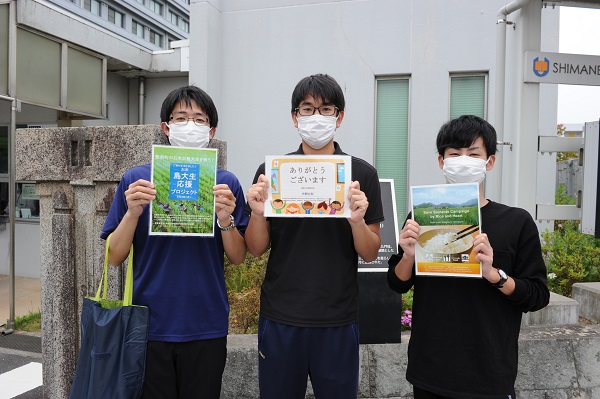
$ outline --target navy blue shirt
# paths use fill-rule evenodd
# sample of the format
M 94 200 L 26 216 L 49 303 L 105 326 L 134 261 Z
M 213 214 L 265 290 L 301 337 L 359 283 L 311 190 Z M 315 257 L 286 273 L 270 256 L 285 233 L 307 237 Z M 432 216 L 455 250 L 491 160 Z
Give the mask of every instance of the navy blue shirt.
M 148 339 L 154 341 L 182 342 L 225 337 L 228 332 L 229 307 L 224 277 L 224 249 L 220 230 L 215 226 L 215 237 L 174 236 L 149 236 L 149 206 L 146 206 L 138 222 L 133 239 L 134 253 L 134 278 L 133 301 L 135 305 L 148 306 L 150 312 L 149 335 Z M 128 209 L 124 193 L 132 183 L 140 179 L 150 180 L 152 167 L 148 164 L 132 168 L 126 172 L 119 184 L 100 238 L 106 239 L 110 233 L 116 229 Z M 236 207 L 233 214 L 238 231 L 244 234 L 249 218 L 244 211 L 245 205 L 244 193 L 238 179 L 230 172 L 218 169 L 216 178 L 217 184 L 227 184 L 236 198 Z

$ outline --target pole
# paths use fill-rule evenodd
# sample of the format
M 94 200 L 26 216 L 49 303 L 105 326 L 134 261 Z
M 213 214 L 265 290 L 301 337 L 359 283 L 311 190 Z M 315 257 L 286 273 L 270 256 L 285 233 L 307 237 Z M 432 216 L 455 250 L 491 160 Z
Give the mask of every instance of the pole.
M 8 201 L 9 217 L 9 318 L 6 324 L 5 330 L 2 331 L 2 335 L 6 335 L 10 334 L 14 331 L 15 315 L 15 231 L 16 193 L 15 174 L 16 170 L 15 165 L 15 148 L 16 126 L 16 112 L 20 110 L 20 101 L 13 98 L 0 95 L 0 100 L 6 100 L 11 101 L 11 113 L 10 118 L 9 141 L 8 153 L 9 157 L 9 197 Z
M 9 6 L 9 32 L 8 37 L 9 63 L 8 67 L 9 73 L 9 95 L 12 97 L 0 96 L 0 100 L 11 101 L 11 107 L 8 156 L 9 162 L 9 198 L 8 202 L 9 208 L 9 294 L 9 317 L 2 335 L 10 334 L 14 331 L 15 317 L 15 228 L 16 196 L 15 175 L 16 171 L 15 158 L 16 116 L 16 112 L 20 110 L 21 103 L 16 98 L 16 35 L 17 31 L 16 22 L 16 0 L 12 0 Z

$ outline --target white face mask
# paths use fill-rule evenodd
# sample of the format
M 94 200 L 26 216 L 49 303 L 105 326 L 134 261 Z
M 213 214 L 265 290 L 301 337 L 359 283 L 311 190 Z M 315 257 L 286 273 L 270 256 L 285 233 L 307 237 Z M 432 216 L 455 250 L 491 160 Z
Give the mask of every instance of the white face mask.
M 199 148 L 206 148 L 208 145 L 210 137 L 210 133 L 211 127 L 204 125 L 197 126 L 193 121 L 188 121 L 187 125 L 179 125 L 173 124 L 167 125 L 169 129 L 169 141 L 172 146 Z
M 444 159 L 443 171 L 447 182 L 450 183 L 481 183 L 485 178 L 486 170 L 486 166 L 490 158 L 486 160 L 467 156 L 459 156 L 457 157 L 449 157 Z
M 318 114 L 308 116 L 302 116 L 297 118 L 298 130 L 301 138 L 312 148 L 317 150 L 322 148 L 326 145 L 333 139 L 336 128 L 337 121 L 337 117 L 331 116 L 325 116 Z

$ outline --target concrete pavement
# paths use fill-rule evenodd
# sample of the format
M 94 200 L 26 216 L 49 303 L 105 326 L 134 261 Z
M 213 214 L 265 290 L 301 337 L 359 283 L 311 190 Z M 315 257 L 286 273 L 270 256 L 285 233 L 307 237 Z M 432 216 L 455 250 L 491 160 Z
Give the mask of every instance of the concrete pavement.
M 15 277 L 15 317 L 24 316 L 32 312 L 39 312 L 41 308 L 40 291 L 40 279 L 20 277 Z M 10 310 L 9 306 L 10 302 L 9 293 L 9 275 L 0 275 L 0 325 L 6 323 L 9 317 Z

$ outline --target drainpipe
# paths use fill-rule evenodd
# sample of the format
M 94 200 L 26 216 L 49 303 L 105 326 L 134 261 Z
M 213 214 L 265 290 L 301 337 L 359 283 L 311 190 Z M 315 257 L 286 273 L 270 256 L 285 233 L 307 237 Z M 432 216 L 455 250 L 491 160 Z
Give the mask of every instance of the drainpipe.
M 516 0 L 500 8 L 497 17 L 496 42 L 496 76 L 495 105 L 496 109 L 494 125 L 497 133 L 498 144 L 504 145 L 505 88 L 506 62 L 506 26 L 515 24 L 507 19 L 508 15 L 524 7 L 531 0 Z M 493 187 L 493 192 L 499 202 L 505 202 L 502 197 L 502 173 L 503 167 L 502 156 L 496 159 L 494 171 L 495 177 Z
M 139 95 L 138 114 L 138 124 L 141 125 L 145 124 L 144 118 L 145 106 L 145 77 L 141 76 L 139 78 L 138 91 Z

